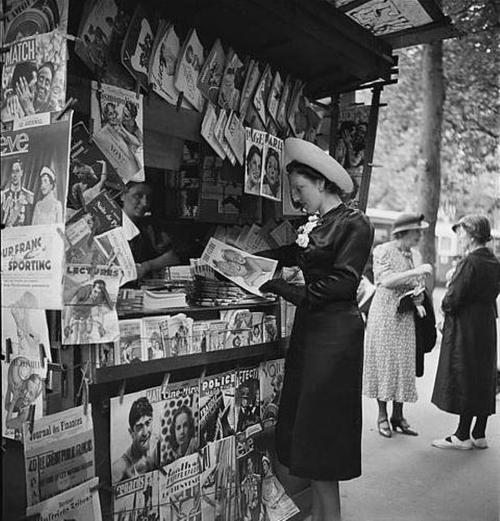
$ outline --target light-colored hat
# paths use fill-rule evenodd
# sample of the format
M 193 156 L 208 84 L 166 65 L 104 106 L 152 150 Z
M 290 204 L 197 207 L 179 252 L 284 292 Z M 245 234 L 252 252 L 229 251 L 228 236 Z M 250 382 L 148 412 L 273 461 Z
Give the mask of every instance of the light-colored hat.
M 491 234 L 491 226 L 487 217 L 479 214 L 471 214 L 462 217 L 459 221 L 452 226 L 452 229 L 455 233 L 459 227 L 463 227 L 471 236 L 482 243 L 486 243 L 492 239 Z
M 344 193 L 351 193 L 355 187 L 352 179 L 346 170 L 330 155 L 314 144 L 299 138 L 295 138 L 291 137 L 286 139 L 284 143 L 285 157 L 285 167 L 293 161 L 296 161 L 312 168 L 321 174 L 328 180 L 336 184 Z
M 400 232 L 404 231 L 417 230 L 423 230 L 429 228 L 429 223 L 424 220 L 424 214 L 401 214 L 395 221 L 393 225 L 392 233 L 393 235 Z
M 56 177 L 55 174 L 49 167 L 45 166 L 44 165 L 41 170 L 39 175 L 42 176 L 45 174 L 49 176 L 52 180 L 54 182 L 56 181 Z

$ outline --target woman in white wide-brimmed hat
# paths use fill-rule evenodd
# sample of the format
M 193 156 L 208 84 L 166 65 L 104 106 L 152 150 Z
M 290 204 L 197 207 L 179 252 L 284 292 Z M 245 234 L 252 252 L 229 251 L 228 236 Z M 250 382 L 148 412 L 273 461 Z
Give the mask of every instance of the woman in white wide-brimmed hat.
M 297 138 L 290 138 L 285 141 L 285 162 L 293 197 L 311 217 L 299 232 L 297 243 L 260 254 L 279 259 L 281 265 L 290 266 L 298 265 L 303 270 L 305 285 L 297 286 L 275 278 L 261 286 L 262 291 L 277 294 L 298 306 L 286 356 L 285 374 L 276 429 L 276 447 L 279 460 L 289 468 L 291 474 L 311 480 L 313 492 L 313 519 L 320 521 L 340 521 L 339 481 L 358 477 L 361 473 L 361 389 L 364 324 L 357 305 L 356 293 L 373 242 L 373 227 L 361 211 L 347 207 L 341 200 L 354 189 L 353 182 L 346 170 L 330 156 L 315 145 Z
M 428 226 L 423 215 L 413 214 L 402 214 L 395 221 L 392 232 L 393 240 L 377 246 L 373 252 L 373 267 L 376 289 L 370 308 L 367 321 L 363 376 L 363 395 L 377 399 L 379 409 L 377 423 L 378 433 L 389 439 L 394 431 L 399 431 L 404 434 L 416 436 L 417 432 L 411 429 L 403 414 L 403 403 L 417 401 L 416 378 L 416 331 L 413 305 L 403 309 L 399 306 L 401 297 L 410 291 L 415 291 L 412 300 L 420 316 L 424 316 L 425 312 L 422 306 L 425 277 L 432 273 L 432 265 L 419 263 L 418 252 L 412 249 L 418 245 L 423 232 Z M 389 401 L 393 401 L 393 410 L 389 425 L 387 406 Z
M 63 207 L 61 202 L 57 199 L 56 190 L 56 177 L 54 171 L 45 165 L 40 172 L 40 185 L 34 210 L 31 225 L 52 224 L 63 223 Z

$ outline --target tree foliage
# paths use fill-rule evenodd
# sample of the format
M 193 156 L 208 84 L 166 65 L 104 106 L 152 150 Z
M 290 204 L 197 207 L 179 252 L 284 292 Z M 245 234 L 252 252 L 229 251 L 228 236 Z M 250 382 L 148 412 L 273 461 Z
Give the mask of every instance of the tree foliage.
M 442 135 L 441 162 L 442 167 L 441 210 L 452 219 L 466 212 L 481 211 L 494 215 L 500 208 L 497 179 L 500 175 L 498 147 L 500 113 L 499 82 L 499 52 L 500 0 L 446 0 L 443 6 L 461 35 L 443 42 L 446 97 Z M 369 205 L 395 210 L 416 209 L 418 173 L 421 169 L 420 130 L 422 123 L 422 47 L 414 47 L 401 51 L 399 59 L 399 84 L 385 88 L 383 99 L 388 105 L 381 113 L 374 160 L 376 167 L 372 175 Z

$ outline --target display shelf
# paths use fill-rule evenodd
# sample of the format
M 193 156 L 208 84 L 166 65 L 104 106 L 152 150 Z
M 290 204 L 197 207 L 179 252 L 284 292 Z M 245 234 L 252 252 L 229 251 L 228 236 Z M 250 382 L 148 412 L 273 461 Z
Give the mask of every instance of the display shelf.
M 262 307 L 272 307 L 278 305 L 277 299 L 272 301 L 264 301 L 256 303 L 241 303 L 228 305 L 210 306 L 189 306 L 170 308 L 165 308 L 154 310 L 141 310 L 121 311 L 117 312 L 120 319 L 125 319 L 140 318 L 147 316 L 168 315 L 178 313 L 184 313 L 189 314 L 210 311 L 217 311 L 237 309 L 254 309 Z
M 262 360 L 267 358 L 271 359 L 284 354 L 285 344 L 285 339 L 280 339 L 276 341 L 242 347 L 173 357 L 100 368 L 96 369 L 94 384 L 98 385 L 118 382 L 127 379 L 141 378 L 147 376 L 186 369 L 198 368 L 223 362 L 257 359 Z

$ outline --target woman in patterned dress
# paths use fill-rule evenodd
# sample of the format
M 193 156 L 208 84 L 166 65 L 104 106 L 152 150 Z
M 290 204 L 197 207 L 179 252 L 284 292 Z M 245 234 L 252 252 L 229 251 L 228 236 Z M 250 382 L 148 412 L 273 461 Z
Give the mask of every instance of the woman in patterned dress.
M 423 287 L 425 276 L 432 273 L 431 265 L 414 262 L 412 249 L 419 243 L 423 231 L 429 224 L 423 221 L 423 215 L 403 214 L 395 221 L 392 233 L 394 240 L 378 246 L 373 251 L 374 277 L 377 288 L 371 304 L 367 322 L 365 348 L 363 383 L 363 395 L 377 399 L 379 409 L 377 427 L 381 435 L 389 438 L 393 435 L 388 421 L 387 402 L 393 401 L 393 410 L 390 422 L 394 431 L 399 430 L 404 434 L 416 436 L 416 432 L 412 430 L 403 415 L 403 402 L 416 402 L 417 394 L 415 382 L 416 358 L 416 341 L 414 315 L 412 310 L 398 311 L 399 300 L 406 292 Z M 420 317 L 425 313 L 420 301 L 423 296 L 412 296 Z

